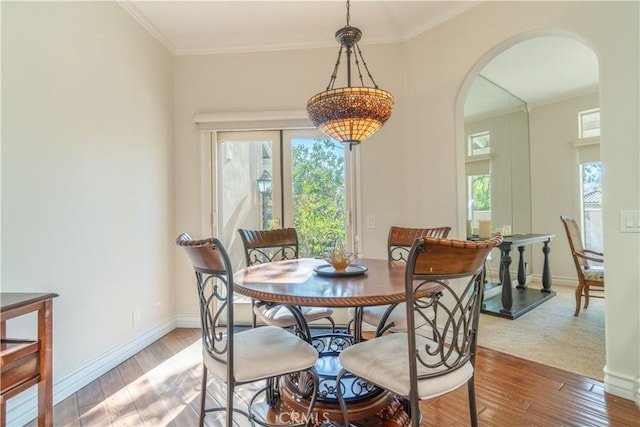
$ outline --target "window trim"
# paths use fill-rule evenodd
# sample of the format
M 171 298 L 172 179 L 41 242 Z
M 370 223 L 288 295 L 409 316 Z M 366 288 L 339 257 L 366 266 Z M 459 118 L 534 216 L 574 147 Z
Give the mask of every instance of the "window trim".
M 476 158 L 480 156 L 490 156 L 491 152 L 491 131 L 489 130 L 474 133 L 467 136 L 467 158 Z M 474 138 L 482 137 L 484 136 L 488 136 L 488 146 L 477 150 L 472 149 L 473 143 Z M 476 151 L 482 151 L 477 153 Z
M 593 136 L 595 137 L 591 137 L 579 139 L 571 142 L 572 146 L 578 148 L 576 147 L 581 147 L 600 144 L 600 137 L 598 136 Z
M 601 123 L 600 112 L 600 107 L 578 112 L 578 136 L 579 140 L 594 138 L 599 138 L 601 134 L 601 128 L 600 121 Z M 588 136 L 587 137 L 583 136 L 585 131 L 583 128 L 584 123 L 583 122 L 583 117 L 590 115 L 595 113 L 599 114 L 598 115 L 598 127 L 590 130 L 594 130 L 597 129 L 598 135 Z
M 224 131 L 237 131 L 295 129 L 313 128 L 313 125 L 308 116 L 306 110 L 280 110 L 278 111 L 238 112 L 228 113 L 198 113 L 194 114 L 194 121 L 198 127 L 198 131 L 211 131 L 215 132 Z

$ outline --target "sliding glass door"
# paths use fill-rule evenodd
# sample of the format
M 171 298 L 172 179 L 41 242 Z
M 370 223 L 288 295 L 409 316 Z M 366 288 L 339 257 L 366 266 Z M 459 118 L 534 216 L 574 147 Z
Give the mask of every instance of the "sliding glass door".
M 241 228 L 256 229 L 271 228 L 272 219 L 281 215 L 276 209 L 281 205 L 281 192 L 271 190 L 278 187 L 279 173 L 274 173 L 274 167 L 280 160 L 280 132 L 274 131 L 252 132 L 217 132 L 215 155 L 216 185 L 214 197 L 216 201 L 215 217 L 217 221 L 218 238 L 222 241 L 234 262 L 236 268 L 244 264 L 244 252 L 237 230 Z
M 301 256 L 321 256 L 324 250 L 339 238 L 350 246 L 355 234 L 348 218 L 351 211 L 351 185 L 348 153 L 342 145 L 330 139 L 314 129 L 298 130 L 234 132 L 218 132 L 216 136 L 215 162 L 216 168 L 216 213 L 218 234 L 234 260 L 245 260 L 237 228 L 264 229 L 295 227 L 299 234 Z
M 345 158 L 344 146 L 313 130 L 284 132 L 284 187 L 285 225 L 296 228 L 299 236 L 301 256 L 314 257 L 322 256 L 324 251 L 335 244 L 336 239 L 346 243 L 347 229 L 347 196 Z

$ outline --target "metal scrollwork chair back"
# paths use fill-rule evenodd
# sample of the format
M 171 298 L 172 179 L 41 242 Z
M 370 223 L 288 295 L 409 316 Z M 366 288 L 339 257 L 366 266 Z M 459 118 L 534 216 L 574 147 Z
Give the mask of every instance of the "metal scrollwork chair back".
M 604 298 L 604 293 L 591 294 L 591 291 L 604 291 L 605 282 L 604 279 L 604 254 L 598 251 L 584 248 L 580 229 L 575 219 L 562 215 L 561 220 L 565 229 L 578 278 L 578 286 L 575 293 L 576 305 L 574 316 L 578 316 L 581 308 L 581 300 L 584 295 L 584 309 L 589 308 L 589 297 Z
M 389 334 L 356 344 L 344 350 L 339 357 L 342 369 L 338 376 L 352 375 L 378 387 L 390 391 L 401 398 L 413 426 L 418 427 L 420 423 L 419 401 L 441 395 L 453 391 L 466 383 L 468 388 L 471 424 L 477 426 L 474 383 L 474 361 L 476 349 L 479 313 L 482 300 L 484 262 L 490 251 L 501 243 L 503 237 L 499 235 L 489 240 L 476 242 L 434 238 L 419 238 L 413 244 L 408 257 L 405 278 L 406 299 L 405 308 L 407 331 Z M 348 415 L 342 394 L 337 394 L 348 426 Z M 437 321 L 429 315 L 435 305 L 438 311 Z
M 252 424 L 270 425 L 258 411 L 254 410 L 259 397 L 263 395 L 273 409 L 278 403 L 277 378 L 282 375 L 296 374 L 313 369 L 319 354 L 310 343 L 287 331 L 277 327 L 269 326 L 238 332 L 234 332 L 233 288 L 233 276 L 232 265 L 225 249 L 218 239 L 214 238 L 193 241 L 188 234 L 181 234 L 176 240 L 176 244 L 183 249 L 191 262 L 196 276 L 202 330 L 203 362 L 199 425 L 203 427 L 205 415 L 211 412 L 222 411 L 226 412 L 226 427 L 232 427 L 234 414 L 241 414 L 249 419 Z M 226 401 L 224 406 L 205 407 L 207 388 L 207 377 L 210 372 L 219 381 L 226 384 Z M 237 385 L 266 380 L 266 386 L 260 389 L 250 400 L 246 410 L 234 406 L 234 390 Z M 311 404 L 306 412 L 309 420 L 312 412 L 317 388 L 317 380 L 309 393 Z M 305 422 L 295 425 L 304 426 Z
M 425 228 L 415 228 L 392 226 L 389 231 L 387 244 L 388 250 L 388 259 L 391 261 L 407 261 L 409 253 L 415 239 L 422 237 L 447 238 L 451 228 L 450 226 Z
M 262 230 L 239 229 L 238 230 L 244 245 L 246 262 L 247 266 L 280 260 L 297 259 L 299 255 L 299 243 L 297 233 L 294 228 L 286 228 L 284 229 Z
M 299 242 L 296 230 L 293 228 L 261 230 L 238 229 L 244 246 L 246 263 L 248 267 L 259 264 L 276 261 L 298 259 L 299 253 Z M 270 304 L 259 301 L 252 301 L 252 327 L 256 327 L 258 317 L 264 324 L 282 327 L 298 326 L 295 318 L 286 306 L 275 304 Z M 298 307 L 307 323 L 323 319 L 330 323 L 332 332 L 335 331 L 335 323 L 332 317 L 333 309 L 328 307 Z
M 389 231 L 387 242 L 388 260 L 398 262 L 406 262 L 413 243 L 417 238 L 423 237 L 446 238 L 451 230 L 450 226 L 423 228 L 412 228 L 408 227 L 392 226 Z M 407 330 L 404 304 L 396 304 L 394 305 L 388 305 L 367 307 L 363 309 L 362 316 L 362 322 L 376 327 L 375 336 L 379 336 L 388 331 L 391 332 L 403 331 Z

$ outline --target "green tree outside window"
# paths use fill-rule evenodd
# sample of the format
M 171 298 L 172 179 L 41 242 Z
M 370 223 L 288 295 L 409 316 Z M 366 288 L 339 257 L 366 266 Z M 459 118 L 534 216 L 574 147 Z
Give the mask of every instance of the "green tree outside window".
M 329 139 L 317 139 L 310 143 L 308 139 L 293 143 L 292 150 L 292 169 L 294 224 L 300 240 L 300 256 L 316 257 L 321 256 L 338 239 L 344 242 L 346 233 L 345 228 L 345 165 L 343 147 Z
M 473 201 L 474 211 L 491 211 L 491 196 L 490 175 L 478 175 L 473 177 L 472 182 L 472 187 Z

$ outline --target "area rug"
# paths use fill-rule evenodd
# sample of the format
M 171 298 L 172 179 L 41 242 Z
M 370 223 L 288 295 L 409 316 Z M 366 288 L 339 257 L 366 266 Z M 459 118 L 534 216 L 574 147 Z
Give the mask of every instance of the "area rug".
M 574 288 L 565 286 L 554 286 L 557 295 L 534 309 L 515 320 L 505 319 L 481 313 L 478 341 L 478 345 L 506 353 L 543 364 L 552 366 L 600 381 L 604 380 L 605 352 L 604 305 L 604 300 L 599 298 L 591 298 L 589 308 L 581 311 L 579 317 L 574 317 L 575 303 Z M 537 288 L 541 285 L 530 284 L 529 287 Z

